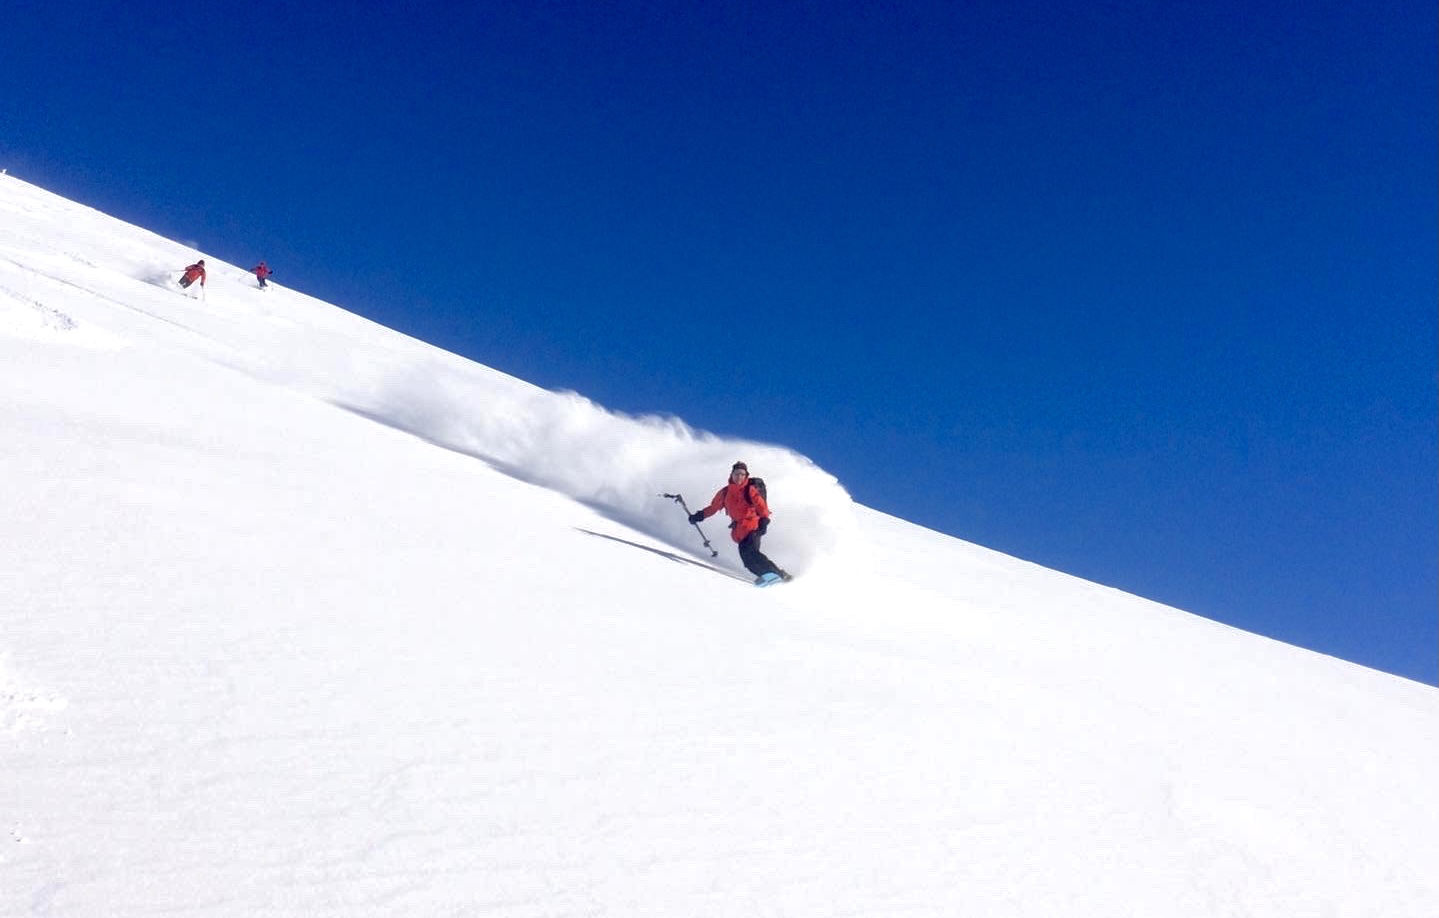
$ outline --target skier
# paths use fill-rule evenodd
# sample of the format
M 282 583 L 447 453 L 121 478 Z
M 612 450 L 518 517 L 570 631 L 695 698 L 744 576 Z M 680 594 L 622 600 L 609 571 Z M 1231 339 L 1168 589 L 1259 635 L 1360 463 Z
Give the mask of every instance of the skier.
M 260 289 L 267 289 L 267 279 L 273 273 L 263 260 L 251 270 L 256 275 Z
M 197 278 L 202 288 L 206 285 L 206 273 L 204 260 L 200 259 L 196 263 L 186 267 L 179 283 L 182 288 L 188 288 Z
M 770 512 L 765 497 L 750 480 L 747 465 L 741 461 L 733 464 L 728 484 L 718 491 L 708 506 L 689 515 L 689 523 L 696 524 L 723 508 L 731 520 L 730 527 L 732 539 L 737 543 L 740 558 L 746 569 L 756 576 L 756 584 L 762 583 L 771 574 L 787 582 L 792 576 L 779 567 L 760 551 L 760 541 L 767 531 L 770 520 Z

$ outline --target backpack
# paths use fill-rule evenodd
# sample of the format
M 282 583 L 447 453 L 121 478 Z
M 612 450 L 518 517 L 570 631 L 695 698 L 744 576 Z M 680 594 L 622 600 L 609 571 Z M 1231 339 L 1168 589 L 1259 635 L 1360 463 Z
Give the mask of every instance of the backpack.
M 758 491 L 762 499 L 768 502 L 767 488 L 763 479 L 756 477 L 748 477 L 749 484 Z M 748 486 L 744 492 L 745 500 L 753 507 L 754 502 L 751 496 Z

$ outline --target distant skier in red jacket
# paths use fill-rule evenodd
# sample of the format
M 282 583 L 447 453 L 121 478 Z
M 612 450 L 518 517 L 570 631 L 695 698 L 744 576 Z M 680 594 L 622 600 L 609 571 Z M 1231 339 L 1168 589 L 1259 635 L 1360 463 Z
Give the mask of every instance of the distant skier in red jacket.
M 252 269 L 257 278 L 259 287 L 263 289 L 267 288 L 267 278 L 273 274 L 264 261 L 262 261 Z
M 767 531 L 770 520 L 770 511 L 764 496 L 750 480 L 746 464 L 737 461 L 732 467 L 729 483 L 718 491 L 708 506 L 691 514 L 688 521 L 696 524 L 723 508 L 731 520 L 730 527 L 732 539 L 737 543 L 742 564 L 755 576 L 758 584 L 766 574 L 775 574 L 783 580 L 790 580 L 792 576 L 779 567 L 760 551 L 760 541 Z
M 188 288 L 197 278 L 202 288 L 206 285 L 206 273 L 204 259 L 200 260 L 184 269 L 184 272 L 179 282 L 182 288 Z

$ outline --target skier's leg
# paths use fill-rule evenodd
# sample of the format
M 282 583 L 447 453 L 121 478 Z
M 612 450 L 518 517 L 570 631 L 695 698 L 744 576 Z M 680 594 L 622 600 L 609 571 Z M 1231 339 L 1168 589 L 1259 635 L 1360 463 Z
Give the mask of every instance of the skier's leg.
M 738 544 L 739 556 L 744 567 L 757 577 L 766 572 L 766 567 L 759 559 L 763 557 L 759 552 L 755 544 L 756 535 L 752 533 Z
M 758 577 L 768 573 L 773 573 L 788 580 L 788 575 L 784 572 L 760 551 L 761 535 L 757 532 L 753 532 L 739 543 L 739 551 L 741 559 L 747 569 Z

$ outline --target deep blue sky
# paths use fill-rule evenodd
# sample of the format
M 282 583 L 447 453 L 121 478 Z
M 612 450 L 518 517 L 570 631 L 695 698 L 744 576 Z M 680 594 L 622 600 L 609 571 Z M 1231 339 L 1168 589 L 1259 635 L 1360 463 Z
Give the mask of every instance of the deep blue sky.
M 6 10 L 0 64 L 0 167 L 44 187 L 246 266 L 264 257 L 286 284 L 545 387 L 574 389 L 617 411 L 672 413 L 705 430 L 791 445 L 834 473 L 860 502 L 954 535 L 1260 633 L 1432 684 L 1439 680 L 1439 320 L 1435 7 L 1433 2 L 847 2 L 186 3 L 170 6 L 21 0 Z

